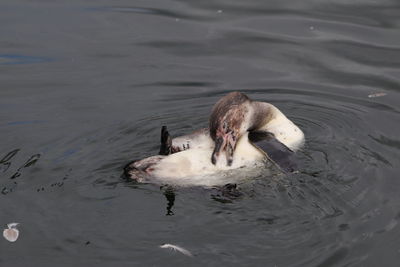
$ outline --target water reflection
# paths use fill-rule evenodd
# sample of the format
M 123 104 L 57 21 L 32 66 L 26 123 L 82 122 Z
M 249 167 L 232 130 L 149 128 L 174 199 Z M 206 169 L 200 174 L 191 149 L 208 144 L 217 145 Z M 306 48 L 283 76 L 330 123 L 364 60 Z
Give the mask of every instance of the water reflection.
M 169 216 L 170 216 L 174 215 L 174 211 L 173 213 L 172 209 L 174 205 L 175 200 L 175 196 L 174 189 L 171 187 L 167 186 L 166 188 L 162 188 L 164 196 L 165 196 L 167 201 L 167 205 L 166 209 L 167 211 L 166 215 Z

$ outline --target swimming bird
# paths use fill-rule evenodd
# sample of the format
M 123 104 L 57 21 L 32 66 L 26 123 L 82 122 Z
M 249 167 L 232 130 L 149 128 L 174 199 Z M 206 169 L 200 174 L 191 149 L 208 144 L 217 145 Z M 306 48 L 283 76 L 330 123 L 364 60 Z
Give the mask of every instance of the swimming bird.
M 162 128 L 161 139 L 160 155 L 149 157 L 142 160 L 132 162 L 124 168 L 125 175 L 139 182 L 149 182 L 186 185 L 221 185 L 232 182 L 233 176 L 241 177 L 250 172 L 254 175 L 267 165 L 284 162 L 283 170 L 292 171 L 295 166 L 285 163 L 292 155 L 294 150 L 298 149 L 304 141 L 304 133 L 277 108 L 271 104 L 253 101 L 244 94 L 239 92 L 232 92 L 220 99 L 212 109 L 208 128 L 198 130 L 188 135 L 172 138 L 165 127 Z

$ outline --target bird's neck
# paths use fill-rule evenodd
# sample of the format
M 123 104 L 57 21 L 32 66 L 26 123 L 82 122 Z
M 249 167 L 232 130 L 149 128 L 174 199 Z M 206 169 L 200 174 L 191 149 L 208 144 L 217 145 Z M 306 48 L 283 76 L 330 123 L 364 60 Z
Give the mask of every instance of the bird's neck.
M 304 135 L 300 128 L 297 126 L 290 120 L 277 108 L 271 104 L 267 103 L 259 102 L 252 102 L 252 119 L 250 124 L 249 131 L 263 131 L 273 133 L 278 141 L 279 141 L 291 149 L 294 150 L 298 149 L 302 144 L 304 140 Z

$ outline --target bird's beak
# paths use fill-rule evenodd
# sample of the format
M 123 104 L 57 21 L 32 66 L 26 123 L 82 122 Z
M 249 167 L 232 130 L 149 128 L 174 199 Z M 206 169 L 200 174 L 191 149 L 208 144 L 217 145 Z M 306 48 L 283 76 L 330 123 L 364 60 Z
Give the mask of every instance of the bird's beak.
M 236 139 L 233 133 L 229 132 L 225 134 L 216 138 L 215 142 L 215 146 L 211 159 L 212 163 L 215 165 L 217 161 L 217 159 L 220 155 L 221 151 L 225 151 L 226 158 L 228 167 L 229 166 L 231 166 L 233 161 L 233 156 L 236 145 Z
M 232 165 L 233 159 L 233 155 L 235 147 L 236 144 L 231 142 L 231 141 L 227 140 L 229 141 L 227 142 L 225 151 L 226 153 L 227 165 L 230 166 Z
M 214 150 L 212 154 L 211 160 L 214 165 L 215 165 L 217 161 L 217 157 L 219 157 L 221 149 L 222 150 L 223 150 L 226 144 L 226 143 L 223 137 L 217 137 L 215 141 L 215 146 Z

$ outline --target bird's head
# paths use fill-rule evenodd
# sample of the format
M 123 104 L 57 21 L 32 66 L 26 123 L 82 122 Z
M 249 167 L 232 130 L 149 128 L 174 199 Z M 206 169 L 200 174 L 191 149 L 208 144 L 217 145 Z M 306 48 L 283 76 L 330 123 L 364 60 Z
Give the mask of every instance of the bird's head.
M 217 102 L 212 111 L 210 118 L 209 129 L 210 127 L 210 135 L 214 142 L 215 146 L 211 158 L 212 163 L 216 164 L 218 159 L 222 153 L 225 153 L 228 167 L 232 165 L 234 152 L 238 141 L 247 130 L 245 121 L 248 110 L 248 106 L 245 104 L 250 102 L 250 99 L 244 94 L 237 92 L 232 92 L 221 99 Z

